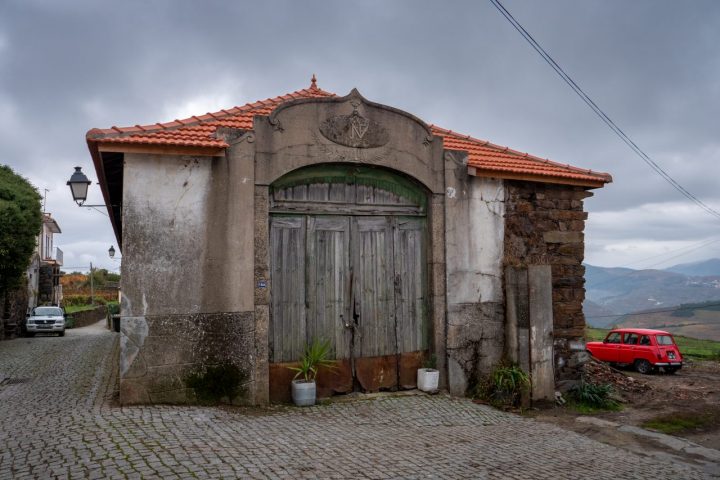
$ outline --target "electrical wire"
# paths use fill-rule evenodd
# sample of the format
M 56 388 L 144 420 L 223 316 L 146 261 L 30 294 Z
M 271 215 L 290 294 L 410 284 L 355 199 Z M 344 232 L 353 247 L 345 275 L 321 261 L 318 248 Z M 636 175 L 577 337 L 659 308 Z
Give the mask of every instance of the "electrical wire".
M 720 212 L 709 206 L 686 189 L 661 167 L 632 140 L 576 83 L 510 13 L 499 0 L 489 0 L 503 16 L 523 37 L 533 48 L 568 85 L 618 137 L 661 177 L 680 193 L 715 218 L 720 219 Z
M 636 265 L 659 257 L 663 257 L 668 254 L 685 250 L 689 250 L 688 251 L 673 257 L 667 258 L 660 262 L 652 265 L 655 266 L 666 262 L 671 259 L 680 257 L 685 255 L 700 248 L 706 247 L 714 243 L 720 242 L 720 237 L 707 239 L 692 245 L 688 245 L 674 249 L 672 249 L 662 253 L 653 255 L 630 263 L 623 267 L 616 267 L 619 268 L 630 268 L 629 265 Z M 646 269 L 652 267 L 644 267 Z

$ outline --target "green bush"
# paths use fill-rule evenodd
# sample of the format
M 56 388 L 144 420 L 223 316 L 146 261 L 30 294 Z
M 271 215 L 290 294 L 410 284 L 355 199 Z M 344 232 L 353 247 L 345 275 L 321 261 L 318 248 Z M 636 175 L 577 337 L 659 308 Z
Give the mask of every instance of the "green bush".
M 0 294 L 20 286 L 26 269 L 29 264 L 42 224 L 40 197 L 35 188 L 24 178 L 5 165 L 0 165 Z
M 120 313 L 120 304 L 117 302 L 108 302 L 107 304 L 108 310 L 108 314 L 111 315 L 115 315 Z
M 81 306 L 90 304 L 90 297 L 85 295 L 64 295 L 62 302 L 63 306 L 67 307 L 72 306 Z
M 92 300 L 91 296 L 87 295 L 63 295 L 62 305 L 66 307 L 73 306 L 79 306 L 90 305 L 92 304 Z M 109 302 L 105 299 L 98 296 L 94 296 L 94 301 L 96 305 L 104 305 Z

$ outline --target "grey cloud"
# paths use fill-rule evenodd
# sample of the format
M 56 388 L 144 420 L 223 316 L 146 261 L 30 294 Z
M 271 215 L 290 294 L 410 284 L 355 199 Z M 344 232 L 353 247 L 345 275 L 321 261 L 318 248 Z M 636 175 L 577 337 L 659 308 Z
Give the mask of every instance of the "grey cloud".
M 342 94 L 357 86 L 366 97 L 410 111 L 429 122 L 561 162 L 613 173 L 616 182 L 586 202 L 591 214 L 588 242 L 589 260 L 609 242 L 635 237 L 642 231 L 650 239 L 700 238 L 718 225 L 717 221 L 676 218 L 677 223 L 643 224 L 643 217 L 621 214 L 645 203 L 677 202 L 683 198 L 658 177 L 599 122 L 488 2 L 374 1 L 365 2 L 289 1 L 259 2 L 136 0 L 122 2 L 11 0 L 0 4 L 0 133 L 0 161 L 33 178 L 40 188 L 52 185 L 48 207 L 60 216 L 65 245 L 77 245 L 90 237 L 104 244 L 114 242 L 108 220 L 97 213 L 81 211 L 69 199 L 64 182 L 76 162 L 92 173 L 83 135 L 89 128 L 154 123 L 192 100 L 223 90 L 218 96 L 233 99 L 228 107 L 306 87 L 311 73 L 318 73 L 320 87 Z M 505 0 L 504 4 L 571 75 L 636 141 L 675 177 L 700 197 L 719 208 L 720 148 L 716 117 L 720 98 L 720 4 L 712 0 L 683 3 L 666 0 L 579 2 L 572 0 L 536 2 Z M 592 226 L 594 212 L 616 212 L 623 228 Z

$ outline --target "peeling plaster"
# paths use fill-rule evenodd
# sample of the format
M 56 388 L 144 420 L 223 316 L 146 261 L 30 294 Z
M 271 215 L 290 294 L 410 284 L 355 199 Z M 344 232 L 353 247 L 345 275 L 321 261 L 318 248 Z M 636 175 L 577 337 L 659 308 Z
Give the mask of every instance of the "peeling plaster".
M 128 374 L 131 366 L 135 363 L 138 356 L 148 334 L 149 330 L 145 317 L 123 317 L 121 324 L 121 340 L 120 373 L 123 378 Z M 141 373 L 135 376 L 142 376 L 145 374 L 146 366 Z
M 452 210 L 454 214 L 447 217 L 447 299 L 449 304 L 455 304 L 481 302 L 502 302 L 502 275 L 501 264 L 503 253 L 505 198 L 505 190 L 502 182 L 498 180 L 470 177 L 468 181 L 469 194 L 456 200 Z

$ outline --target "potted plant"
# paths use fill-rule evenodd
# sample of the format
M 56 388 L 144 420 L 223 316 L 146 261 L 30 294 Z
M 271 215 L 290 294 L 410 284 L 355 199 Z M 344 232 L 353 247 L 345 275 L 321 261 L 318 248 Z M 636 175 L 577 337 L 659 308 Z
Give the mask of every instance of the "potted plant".
M 310 406 L 315 404 L 316 398 L 316 384 L 315 380 L 320 367 L 335 368 L 333 360 L 329 359 L 331 348 L 329 340 L 323 340 L 315 339 L 313 342 L 307 345 L 298 367 L 287 367 L 297 372 L 291 384 L 293 402 L 298 406 Z
M 435 354 L 433 354 L 423 362 L 423 368 L 419 368 L 417 371 L 417 386 L 419 390 L 426 392 L 433 392 L 438 390 L 439 380 L 439 372 L 436 368 L 437 364 L 437 358 Z

